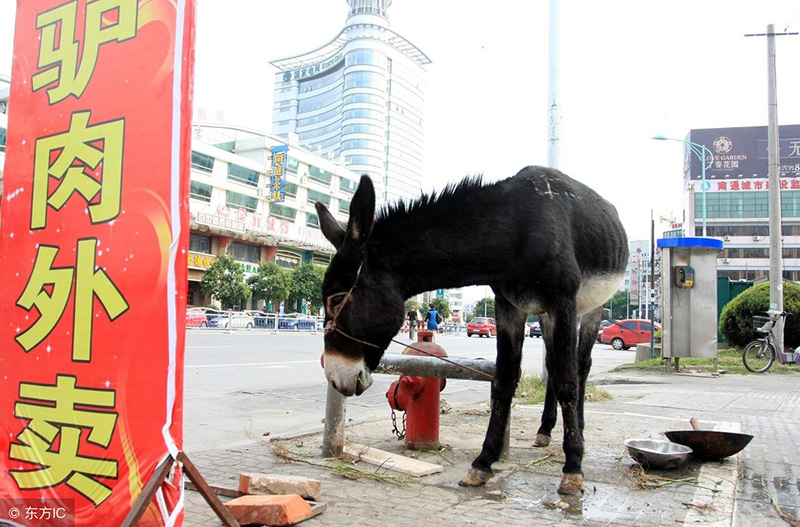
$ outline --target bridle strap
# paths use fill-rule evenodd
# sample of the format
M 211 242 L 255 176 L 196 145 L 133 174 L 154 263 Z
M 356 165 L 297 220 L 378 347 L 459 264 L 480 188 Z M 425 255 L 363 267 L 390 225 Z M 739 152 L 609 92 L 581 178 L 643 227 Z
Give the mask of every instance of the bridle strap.
M 348 302 L 354 289 L 356 288 L 363 264 L 363 259 L 357 270 L 356 277 L 353 286 L 349 289 L 344 298 L 335 308 L 332 319 L 328 321 L 324 329 L 325 334 L 336 332 L 345 337 L 357 343 L 381 350 L 380 346 L 354 337 L 345 332 L 338 327 L 338 319 L 342 310 Z M 417 351 L 425 355 L 437 358 L 443 361 L 486 377 L 493 381 L 494 377 L 486 373 L 468 366 L 456 363 L 445 358 L 431 353 L 422 349 L 409 344 L 408 347 Z M 403 345 L 403 343 L 395 339 L 390 341 Z

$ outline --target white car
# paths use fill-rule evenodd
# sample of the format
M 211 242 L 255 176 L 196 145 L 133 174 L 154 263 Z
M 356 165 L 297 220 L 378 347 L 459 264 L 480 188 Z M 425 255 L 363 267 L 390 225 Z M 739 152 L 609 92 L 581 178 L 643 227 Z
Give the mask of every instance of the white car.
M 233 312 L 229 313 L 220 313 L 216 319 L 216 327 L 221 328 L 229 328 L 229 324 L 234 329 L 250 329 L 255 327 L 255 320 L 253 316 L 247 313 L 241 312 Z

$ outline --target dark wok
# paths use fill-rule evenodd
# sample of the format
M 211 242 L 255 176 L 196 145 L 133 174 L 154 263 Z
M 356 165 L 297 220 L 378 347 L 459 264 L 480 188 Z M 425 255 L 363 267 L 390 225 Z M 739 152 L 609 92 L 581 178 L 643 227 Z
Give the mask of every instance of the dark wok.
M 737 453 L 743 449 L 754 437 L 747 434 L 728 432 L 700 430 L 696 419 L 692 417 L 690 421 L 694 430 L 670 431 L 664 433 L 670 441 L 692 448 L 692 455 L 699 459 L 707 461 L 719 460 Z

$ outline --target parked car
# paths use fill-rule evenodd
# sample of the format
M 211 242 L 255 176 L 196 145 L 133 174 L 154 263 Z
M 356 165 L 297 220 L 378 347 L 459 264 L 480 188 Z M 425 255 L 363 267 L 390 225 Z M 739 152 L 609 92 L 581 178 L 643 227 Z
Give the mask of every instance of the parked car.
M 652 329 L 651 321 L 643 319 L 626 319 L 613 324 L 602 330 L 599 337 L 601 343 L 609 344 L 616 350 L 626 350 L 639 343 L 650 342 Z M 660 325 L 655 324 L 656 329 L 660 329 Z
M 487 336 L 487 337 L 496 336 L 497 332 L 496 323 L 493 318 L 485 317 L 473 317 L 467 326 L 467 336 L 470 337 L 474 335 Z
M 209 326 L 208 318 L 204 310 L 197 308 L 189 308 L 186 312 L 186 327 L 188 328 L 192 327 L 197 328 L 204 328 Z
M 215 327 L 221 328 L 248 329 L 255 327 L 255 320 L 253 316 L 244 312 L 231 312 L 230 314 L 225 312 L 221 312 L 216 315 L 214 322 Z
M 608 320 L 602 320 L 599 327 L 597 335 L 597 342 L 600 343 L 601 341 L 601 335 L 604 329 L 608 327 L 613 325 L 614 323 Z
M 540 324 L 537 320 L 530 325 L 529 330 L 529 335 L 527 335 L 531 338 L 536 337 L 538 338 L 542 336 Z
M 278 319 L 278 328 L 286 330 L 314 330 L 317 328 L 316 317 L 299 313 L 291 313 L 293 314 L 280 315 Z

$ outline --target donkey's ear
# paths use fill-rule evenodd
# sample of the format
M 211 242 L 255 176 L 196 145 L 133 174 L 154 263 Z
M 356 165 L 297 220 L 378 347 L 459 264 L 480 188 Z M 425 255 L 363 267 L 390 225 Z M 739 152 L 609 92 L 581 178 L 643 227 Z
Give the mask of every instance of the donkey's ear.
M 345 231 L 341 224 L 335 219 L 324 204 L 320 202 L 316 202 L 315 207 L 317 211 L 320 222 L 320 227 L 323 234 L 333 245 L 338 250 L 344 239 L 345 235 Z
M 347 228 L 346 239 L 350 242 L 360 245 L 366 241 L 372 230 L 374 223 L 375 206 L 376 202 L 375 193 L 372 181 L 369 176 L 365 174 L 361 178 L 358 188 L 355 193 L 350 206 L 350 215 Z

